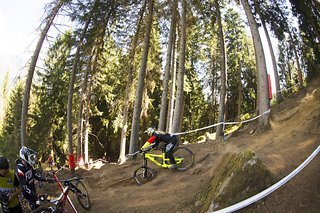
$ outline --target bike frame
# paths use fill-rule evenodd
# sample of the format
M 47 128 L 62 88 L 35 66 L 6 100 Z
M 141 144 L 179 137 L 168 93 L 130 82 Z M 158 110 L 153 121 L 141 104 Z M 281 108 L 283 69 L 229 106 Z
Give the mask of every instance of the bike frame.
M 172 164 L 171 165 L 170 160 L 169 158 L 165 158 L 165 153 L 163 152 L 160 154 L 148 153 L 144 153 L 143 155 L 144 159 L 144 163 L 145 167 L 147 165 L 147 161 L 148 159 L 155 164 L 161 167 L 166 168 L 170 168 Z M 180 164 L 181 163 L 183 159 L 175 157 L 176 164 Z M 158 159 L 162 160 L 161 163 Z
M 79 213 L 78 212 L 72 202 L 69 196 L 68 195 L 69 190 L 69 186 L 63 187 L 61 183 L 56 174 L 56 173 L 53 172 L 53 175 L 54 179 L 57 183 L 59 187 L 62 192 L 62 193 L 59 197 L 59 199 L 58 197 L 59 202 L 64 202 L 66 199 L 75 213 Z

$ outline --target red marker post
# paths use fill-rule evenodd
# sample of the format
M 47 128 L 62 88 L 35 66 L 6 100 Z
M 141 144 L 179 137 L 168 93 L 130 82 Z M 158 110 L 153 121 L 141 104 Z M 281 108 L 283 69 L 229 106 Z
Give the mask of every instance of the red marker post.
M 73 154 L 69 154 L 68 159 L 69 157 L 69 166 L 71 170 L 74 170 L 76 166 L 75 161 L 74 155 Z

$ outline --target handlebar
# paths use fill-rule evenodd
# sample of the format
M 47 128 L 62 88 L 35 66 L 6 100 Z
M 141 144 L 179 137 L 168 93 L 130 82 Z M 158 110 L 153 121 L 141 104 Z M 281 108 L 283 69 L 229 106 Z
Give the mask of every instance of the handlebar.
M 51 174 L 54 175 L 65 169 L 68 170 L 69 168 L 65 166 L 61 166 L 58 170 L 46 171 L 46 172 Z
M 59 180 L 59 182 L 61 182 L 65 184 L 67 184 L 73 181 L 77 181 L 85 178 L 81 177 L 71 177 L 73 178 Z
M 128 154 L 124 157 L 126 157 L 126 159 L 130 156 L 134 156 L 139 153 L 141 153 L 140 150 L 137 151 L 131 154 Z
M 150 150 L 139 150 L 131 154 L 127 154 L 125 157 L 126 157 L 127 160 L 129 156 L 134 156 L 140 153 L 144 154 L 152 149 L 148 149 Z
M 54 173 L 57 173 L 65 169 L 67 169 L 68 171 L 69 168 L 65 166 L 61 166 L 57 171 L 54 171 Z

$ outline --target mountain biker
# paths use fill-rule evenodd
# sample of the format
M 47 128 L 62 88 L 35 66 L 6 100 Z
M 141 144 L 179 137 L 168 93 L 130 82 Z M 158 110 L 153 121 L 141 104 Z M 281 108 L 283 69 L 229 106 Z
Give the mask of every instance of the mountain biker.
M 54 180 L 50 178 L 46 178 L 35 172 L 34 165 L 36 164 L 37 158 L 37 153 L 31 149 L 24 146 L 20 149 L 20 155 L 19 153 L 20 159 L 16 159 L 16 169 L 17 175 L 21 184 L 24 197 L 28 202 L 31 209 L 33 210 L 37 208 L 38 195 L 36 191 L 34 180 L 35 179 L 39 181 L 43 181 L 54 182 Z
M 172 169 L 176 169 L 177 167 L 174 157 L 172 152 L 174 148 L 177 143 L 177 139 L 176 135 L 171 135 L 171 134 L 159 131 L 155 131 L 155 129 L 151 127 L 149 127 L 144 133 L 148 135 L 150 137 L 144 145 L 142 146 L 141 151 L 147 151 L 154 148 L 158 146 L 160 142 L 164 142 L 165 144 L 164 153 L 165 151 L 165 157 L 170 159 L 170 163 L 173 165 L 169 168 Z
M 2 212 L 7 213 L 23 213 L 22 207 L 21 207 L 18 196 L 21 192 L 21 189 L 20 184 L 13 170 L 9 170 L 9 163 L 6 157 L 0 157 L 0 188 L 1 198 Z

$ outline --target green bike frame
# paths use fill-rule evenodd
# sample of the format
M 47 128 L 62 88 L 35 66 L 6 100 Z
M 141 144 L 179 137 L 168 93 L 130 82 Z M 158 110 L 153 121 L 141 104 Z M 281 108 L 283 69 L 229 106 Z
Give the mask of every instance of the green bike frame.
M 130 155 L 134 155 L 140 153 L 141 153 L 143 157 L 143 165 L 138 168 L 134 171 L 134 176 L 133 176 L 138 185 L 141 185 L 146 183 L 150 181 L 155 178 L 156 174 L 153 169 L 147 166 L 148 160 L 149 160 L 158 166 L 163 168 L 167 168 L 170 169 L 172 165 L 169 159 L 165 157 L 165 151 L 160 154 L 154 153 L 150 153 L 137 151 L 136 153 Z M 176 170 L 180 171 L 184 171 L 189 168 L 193 165 L 195 159 L 193 154 L 191 150 L 185 147 L 178 147 L 173 150 L 173 152 L 175 161 L 177 165 Z
M 166 168 L 170 168 L 172 164 L 171 163 L 169 158 L 165 158 L 165 153 L 158 154 L 150 153 L 144 153 L 144 164 L 147 165 L 147 159 L 148 159 L 152 162 L 161 167 Z M 175 157 L 176 164 L 180 164 L 183 160 L 183 159 L 179 157 Z

